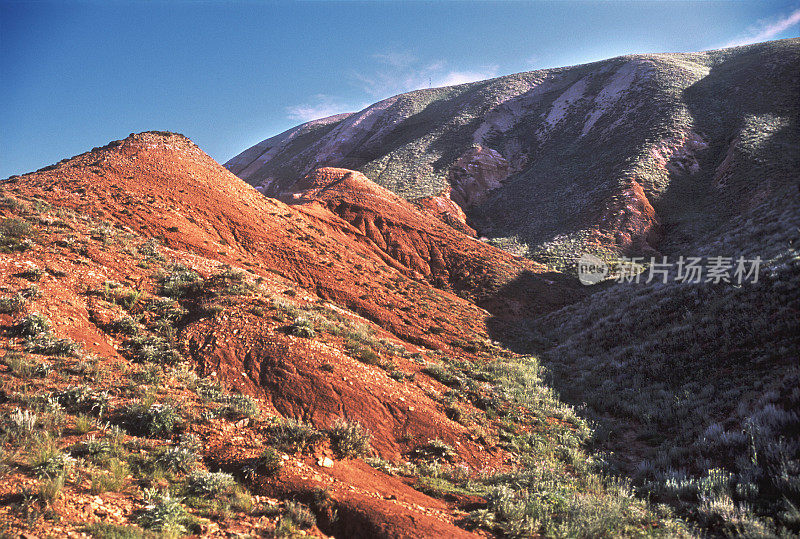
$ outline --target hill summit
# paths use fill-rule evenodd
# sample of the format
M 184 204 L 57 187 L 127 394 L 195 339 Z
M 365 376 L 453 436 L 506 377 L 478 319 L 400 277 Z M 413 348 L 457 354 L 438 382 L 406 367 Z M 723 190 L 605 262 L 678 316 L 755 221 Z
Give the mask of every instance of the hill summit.
M 700 53 L 630 55 L 584 65 L 527 72 L 457 86 L 419 90 L 387 98 L 359 112 L 307 122 L 249 148 L 226 163 L 227 168 L 269 196 L 279 197 L 295 188 L 295 182 L 315 168 L 329 166 L 356 170 L 410 202 L 445 194 L 469 215 L 469 225 L 498 245 L 560 269 L 585 250 L 607 258 L 621 254 L 649 256 L 690 244 L 695 237 L 722 231 L 729 220 L 768 199 L 780 204 L 787 191 L 797 190 L 798 150 L 798 74 L 800 66 L 800 39 L 792 39 Z

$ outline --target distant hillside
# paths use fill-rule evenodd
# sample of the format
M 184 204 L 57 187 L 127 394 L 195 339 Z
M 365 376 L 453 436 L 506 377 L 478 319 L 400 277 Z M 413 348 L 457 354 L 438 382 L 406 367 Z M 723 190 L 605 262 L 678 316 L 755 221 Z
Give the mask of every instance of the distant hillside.
M 631 55 L 578 66 L 528 72 L 458 86 L 414 91 L 387 99 L 356 113 L 308 122 L 262 142 L 230 160 L 225 166 L 269 196 L 282 197 L 291 192 L 295 181 L 317 167 L 333 166 L 359 170 L 372 180 L 409 200 L 447 194 L 467 211 L 471 225 L 498 245 L 560 268 L 585 248 L 603 254 L 668 252 L 691 242 L 699 235 L 723 229 L 730 218 L 742 214 L 767 198 L 779 204 L 787 190 L 797 190 L 800 149 L 798 133 L 800 38 L 699 53 Z

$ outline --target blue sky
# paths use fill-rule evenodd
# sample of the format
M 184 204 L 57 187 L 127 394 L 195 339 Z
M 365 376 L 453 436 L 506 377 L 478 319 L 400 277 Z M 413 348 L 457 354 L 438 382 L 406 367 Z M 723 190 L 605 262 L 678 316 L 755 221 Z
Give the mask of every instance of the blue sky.
M 255 143 L 309 119 L 362 108 L 380 99 L 412 89 L 463 82 L 534 69 L 582 63 L 629 53 L 694 51 L 800 35 L 800 1 L 522 2 L 389 2 L 283 2 L 97 1 L 19 2 L 0 0 L 0 178 L 30 171 L 139 131 L 167 130 L 185 133 L 220 163 Z

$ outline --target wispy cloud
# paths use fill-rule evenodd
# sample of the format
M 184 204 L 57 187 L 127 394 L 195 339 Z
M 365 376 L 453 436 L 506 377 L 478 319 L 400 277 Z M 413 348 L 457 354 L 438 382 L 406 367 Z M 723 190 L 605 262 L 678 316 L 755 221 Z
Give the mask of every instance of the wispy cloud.
M 744 36 L 731 41 L 723 46 L 730 47 L 746 45 L 766 41 L 772 39 L 792 27 L 800 23 L 800 7 L 789 14 L 777 20 L 761 21 L 747 32 Z
M 373 65 L 371 70 L 350 73 L 350 81 L 363 94 L 361 99 L 348 99 L 326 94 L 313 95 L 303 103 L 285 108 L 288 119 L 304 122 L 322 118 L 340 113 L 361 110 L 373 102 L 398 94 L 419 89 L 455 85 L 487 79 L 497 76 L 498 66 L 491 65 L 466 68 L 456 68 L 441 60 L 423 61 L 409 51 L 396 50 L 373 54 L 369 57 Z
M 324 94 L 318 94 L 311 97 L 311 102 L 288 107 L 286 110 L 288 118 L 304 122 L 322 118 L 345 112 L 351 112 L 355 109 L 340 102 L 334 97 Z
M 358 72 L 352 74 L 354 80 L 364 92 L 375 98 L 383 98 L 409 91 L 425 88 L 455 85 L 496 77 L 498 66 L 484 66 L 468 69 L 456 69 L 449 66 L 445 61 L 439 60 L 423 62 L 414 55 L 406 51 L 390 51 L 370 56 L 377 65 L 369 72 Z
M 540 62 L 539 56 L 532 55 L 524 61 L 524 65 L 526 69 L 530 70 L 534 70 L 539 66 Z

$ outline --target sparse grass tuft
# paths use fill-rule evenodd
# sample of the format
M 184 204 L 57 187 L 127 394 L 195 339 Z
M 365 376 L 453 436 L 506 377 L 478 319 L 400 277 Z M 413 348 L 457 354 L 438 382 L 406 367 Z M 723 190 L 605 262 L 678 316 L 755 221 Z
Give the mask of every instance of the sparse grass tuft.
M 197 272 L 181 264 L 176 264 L 170 268 L 170 272 L 160 277 L 160 295 L 175 299 L 178 299 L 198 291 L 203 284 L 203 280 Z
M 234 487 L 236 483 L 234 479 L 230 474 L 222 472 L 212 473 L 205 471 L 194 471 L 187 478 L 187 485 L 190 492 L 195 495 L 206 497 L 215 497 L 226 492 Z
M 304 317 L 296 317 L 290 327 L 290 333 L 293 335 L 305 338 L 315 338 L 316 334 L 313 324 L 310 320 Z
M 0 297 L 0 314 L 12 314 L 20 311 L 27 301 L 27 300 L 20 292 L 12 296 L 6 296 Z
M 266 430 L 266 435 L 269 443 L 282 450 L 302 453 L 308 451 L 324 437 L 324 434 L 312 426 L 293 419 L 290 419 L 268 426 Z
M 173 434 L 181 428 L 183 421 L 177 409 L 169 404 L 147 404 L 140 402 L 135 402 L 123 407 L 117 414 L 117 421 L 132 434 L 150 436 L 168 436 Z
M 145 509 L 139 520 L 139 524 L 146 529 L 167 534 L 183 535 L 188 531 L 186 527 L 188 514 L 179 500 L 168 495 L 157 495 Z
M 363 456 L 369 452 L 370 448 L 371 433 L 362 427 L 360 423 L 353 423 L 339 420 L 328 433 L 334 450 L 340 458 L 355 458 Z

